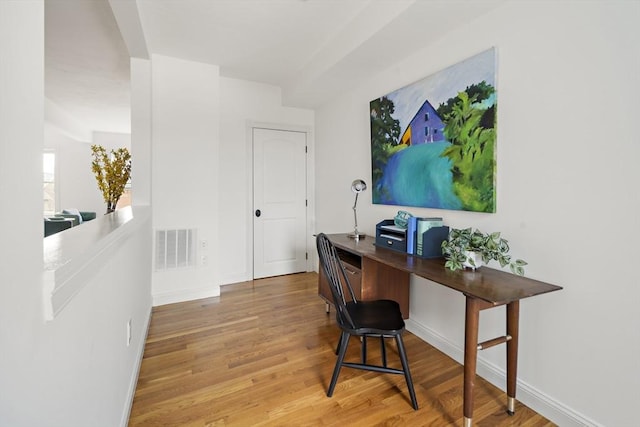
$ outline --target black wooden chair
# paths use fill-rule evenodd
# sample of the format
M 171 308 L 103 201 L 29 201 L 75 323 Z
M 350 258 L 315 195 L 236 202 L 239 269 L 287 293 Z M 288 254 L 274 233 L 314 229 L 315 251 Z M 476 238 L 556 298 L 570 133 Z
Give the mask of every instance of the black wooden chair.
M 358 301 L 354 293 L 344 268 L 332 243 L 324 233 L 319 233 L 316 241 L 321 267 L 324 271 L 332 293 L 336 314 L 337 322 L 341 330 L 341 336 L 336 350 L 337 360 L 327 394 L 328 398 L 332 396 L 341 368 L 346 367 L 392 374 L 404 374 L 413 408 L 417 410 L 418 405 L 414 389 L 402 336 L 405 325 L 398 302 L 390 300 Z M 382 366 L 369 364 L 366 360 L 366 347 L 367 337 L 375 337 L 381 339 L 382 361 Z M 384 342 L 384 338 L 394 338 L 396 343 L 402 366 L 402 370 L 387 367 Z M 361 363 L 353 363 L 344 361 L 350 336 L 358 336 L 362 339 L 361 356 Z M 344 287 L 349 294 L 351 301 L 346 300 Z

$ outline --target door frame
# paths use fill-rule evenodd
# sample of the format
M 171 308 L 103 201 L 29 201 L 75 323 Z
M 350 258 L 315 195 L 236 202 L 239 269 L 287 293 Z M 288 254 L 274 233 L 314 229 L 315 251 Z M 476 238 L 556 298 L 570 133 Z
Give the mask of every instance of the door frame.
M 315 178 L 314 137 L 311 126 L 305 126 L 252 121 L 248 120 L 246 126 L 246 156 L 248 176 L 247 175 L 246 204 L 247 208 L 246 225 L 248 232 L 246 236 L 246 242 L 247 252 L 245 261 L 250 275 L 249 281 L 254 279 L 254 251 L 253 236 L 254 232 L 253 181 L 253 129 L 256 128 L 283 131 L 289 131 L 305 133 L 307 144 L 306 169 L 306 188 L 307 200 L 306 231 L 305 245 L 308 256 L 306 262 L 306 272 L 314 271 L 317 258 L 313 237 L 315 220 Z

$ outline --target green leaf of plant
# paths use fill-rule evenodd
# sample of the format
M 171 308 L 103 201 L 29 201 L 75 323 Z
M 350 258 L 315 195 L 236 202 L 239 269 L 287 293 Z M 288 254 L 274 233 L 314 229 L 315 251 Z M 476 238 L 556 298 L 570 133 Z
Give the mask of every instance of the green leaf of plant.
M 455 261 L 451 260 L 445 262 L 445 267 L 453 271 L 457 270 L 462 268 L 461 264 Z

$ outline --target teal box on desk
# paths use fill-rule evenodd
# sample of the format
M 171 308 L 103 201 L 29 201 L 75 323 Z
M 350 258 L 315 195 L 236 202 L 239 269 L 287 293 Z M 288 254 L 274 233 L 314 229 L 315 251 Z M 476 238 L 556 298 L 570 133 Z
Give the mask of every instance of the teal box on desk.
M 375 242 L 376 246 L 383 247 L 402 252 L 407 252 L 407 230 L 403 228 L 396 226 L 393 219 L 384 220 L 376 225 L 376 240 Z

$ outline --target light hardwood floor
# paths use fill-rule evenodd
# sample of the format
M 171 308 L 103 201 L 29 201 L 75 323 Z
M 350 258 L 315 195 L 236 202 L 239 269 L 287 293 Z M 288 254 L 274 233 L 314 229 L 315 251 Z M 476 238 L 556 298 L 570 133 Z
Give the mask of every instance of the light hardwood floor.
M 333 313 L 326 315 L 324 302 L 317 296 L 317 274 L 305 273 L 223 286 L 220 297 L 154 307 L 130 419 L 130 426 L 371 426 L 383 425 L 404 426 L 462 426 L 462 366 L 410 333 L 405 331 L 405 343 L 420 409 L 416 412 L 412 409 L 403 377 L 343 368 L 332 399 L 325 395 L 335 362 L 334 350 L 339 334 Z M 551 422 L 518 402 L 515 416 L 507 416 L 505 394 L 479 377 L 476 384 L 474 421 L 476 426 L 554 426 Z M 389 340 L 387 347 L 389 365 L 399 366 L 395 345 Z M 352 339 L 348 359 L 357 360 L 359 356 L 359 343 Z M 368 349 L 371 362 L 380 359 L 379 347 L 372 342 Z

